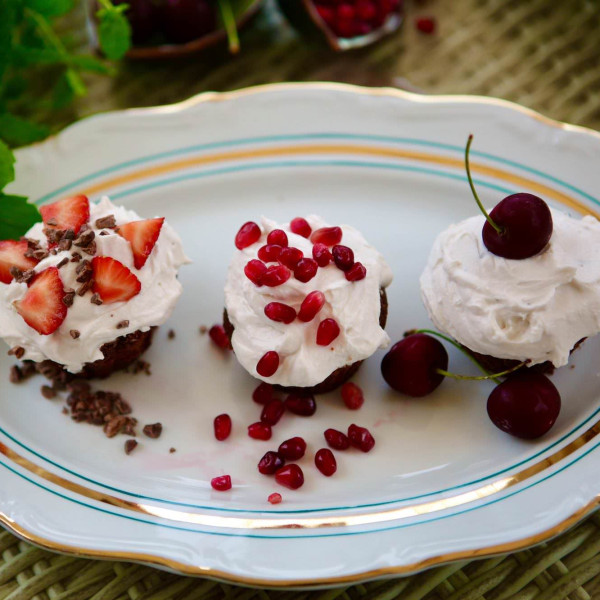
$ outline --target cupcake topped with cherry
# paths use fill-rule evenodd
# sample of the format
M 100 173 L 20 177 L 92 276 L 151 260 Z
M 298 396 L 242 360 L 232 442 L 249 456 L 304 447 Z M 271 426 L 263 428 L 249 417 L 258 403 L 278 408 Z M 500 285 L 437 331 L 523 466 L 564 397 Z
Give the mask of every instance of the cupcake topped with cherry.
M 164 323 L 171 313 L 182 290 L 177 278 L 178 268 L 187 262 L 179 237 L 162 217 L 143 219 L 133 211 L 115 205 L 105 196 L 97 205 L 82 194 L 42 206 L 40 210 L 43 221 L 34 225 L 21 240 L 0 240 L 0 333 L 16 357 L 38 363 L 49 362 L 69 373 L 85 377 L 103 377 L 131 363 L 150 345 L 153 328 Z
M 224 324 L 237 359 L 250 374 L 266 382 L 291 390 L 309 393 L 324 393 L 339 386 L 356 372 L 362 361 L 390 342 L 383 328 L 387 317 L 387 300 L 384 289 L 393 281 L 391 271 L 381 254 L 367 242 L 356 229 L 348 225 L 329 225 L 320 216 L 296 217 L 291 222 L 282 224 L 263 218 L 260 223 L 250 222 L 244 224 L 235 237 L 236 250 L 230 264 L 225 290 L 225 307 Z

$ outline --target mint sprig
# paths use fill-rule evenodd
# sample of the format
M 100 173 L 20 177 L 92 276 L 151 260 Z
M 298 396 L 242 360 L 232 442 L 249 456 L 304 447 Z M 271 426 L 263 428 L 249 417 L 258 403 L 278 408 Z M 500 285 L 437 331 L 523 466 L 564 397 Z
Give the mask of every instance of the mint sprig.
M 128 3 L 115 6 L 108 0 L 98 0 L 101 7 L 96 14 L 99 20 L 98 33 L 100 47 L 105 56 L 112 60 L 120 60 L 126 53 L 130 47 L 132 34 L 131 27 L 124 13 L 129 7 Z

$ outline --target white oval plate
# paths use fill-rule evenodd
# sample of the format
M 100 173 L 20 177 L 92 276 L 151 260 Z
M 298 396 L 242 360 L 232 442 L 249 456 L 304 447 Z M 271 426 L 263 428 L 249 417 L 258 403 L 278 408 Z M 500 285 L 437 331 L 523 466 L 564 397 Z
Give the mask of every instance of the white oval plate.
M 105 192 L 145 216 L 164 215 L 179 232 L 194 264 L 180 271 L 185 291 L 169 324 L 160 329 L 148 354 L 153 376 L 117 374 L 100 387 L 122 391 L 142 424 L 161 421 L 165 428 L 160 440 L 140 439 L 141 445 L 130 457 L 123 454 L 123 438 L 107 439 L 99 428 L 75 424 L 61 413 L 62 402 L 42 399 L 39 378 L 19 386 L 8 384 L 9 356 L 0 356 L 0 519 L 10 530 L 46 548 L 92 556 L 142 561 L 180 572 L 263 586 L 324 586 L 412 572 L 443 562 L 513 550 L 557 534 L 593 509 L 600 486 L 597 471 L 600 417 L 599 339 L 590 340 L 554 378 L 565 405 L 555 427 L 541 440 L 526 443 L 503 434 L 489 422 L 484 405 L 493 384 L 446 382 L 428 398 L 413 400 L 389 392 L 378 371 L 383 351 L 368 359 L 356 379 L 365 391 L 366 403 L 359 412 L 347 411 L 336 393 L 319 398 L 319 412 L 310 420 L 285 415 L 269 443 L 248 439 L 245 426 L 258 419 L 259 407 L 249 398 L 256 383 L 234 360 L 199 334 L 198 327 L 219 322 L 223 306 L 223 285 L 235 233 L 242 222 L 265 215 L 281 220 L 317 212 L 331 222 L 356 224 L 387 258 L 396 276 L 389 292 L 389 334 L 396 341 L 406 329 L 429 324 L 419 296 L 418 279 L 435 235 L 451 223 L 477 213 L 465 180 L 462 151 L 469 131 L 474 133 L 473 168 L 483 200 L 488 205 L 517 190 L 535 192 L 557 207 L 574 214 L 597 212 L 599 134 L 559 124 L 512 104 L 479 98 L 422 97 L 391 90 L 370 90 L 338 85 L 314 84 L 272 86 L 227 94 L 206 94 L 176 106 L 111 113 L 83 120 L 47 142 L 19 151 L 15 189 L 41 203 L 80 191 L 96 199 Z M 307 484 L 296 492 L 284 490 L 255 470 L 259 456 L 292 435 L 304 435 L 310 447 L 302 462 Z M 371 429 L 378 443 L 372 453 L 338 453 L 339 471 L 329 480 L 318 474 L 311 461 L 327 427 L 345 428 L 354 421 Z M 234 416 L 234 434 L 225 444 L 213 440 L 212 418 L 223 411 Z M 229 472 L 235 485 L 229 493 L 212 492 L 210 478 Z M 469 362 L 450 349 L 453 370 L 469 372 Z M 266 496 L 280 490 L 285 502 L 271 507 Z M 166 339 L 169 327 L 176 331 L 176 340 Z

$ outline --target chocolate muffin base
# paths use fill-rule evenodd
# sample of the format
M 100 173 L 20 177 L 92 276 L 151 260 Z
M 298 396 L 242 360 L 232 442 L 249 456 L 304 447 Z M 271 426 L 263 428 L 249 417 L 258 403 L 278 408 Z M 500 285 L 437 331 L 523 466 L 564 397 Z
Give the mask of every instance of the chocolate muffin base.
M 289 393 L 295 393 L 301 395 L 312 395 L 328 393 L 340 386 L 354 375 L 360 367 L 363 361 L 361 360 L 340 368 L 331 373 L 325 380 L 318 384 L 310 387 L 283 386 L 276 384 L 273 386 L 277 389 Z M 381 307 L 379 321 L 381 327 L 384 328 L 386 324 L 388 315 L 388 301 L 385 289 L 381 288 L 380 295 Z M 234 330 L 234 326 L 229 320 L 226 308 L 223 315 L 223 326 L 231 341 Z
M 78 373 L 71 373 L 65 370 L 61 364 L 50 360 L 34 363 L 37 371 L 52 381 L 60 385 L 65 385 L 75 379 L 105 379 L 114 372 L 126 368 L 138 359 L 148 348 L 151 344 L 156 326 L 145 332 L 139 330 L 124 336 L 120 336 L 113 341 L 104 344 L 100 349 L 105 358 L 84 365 L 83 369 Z

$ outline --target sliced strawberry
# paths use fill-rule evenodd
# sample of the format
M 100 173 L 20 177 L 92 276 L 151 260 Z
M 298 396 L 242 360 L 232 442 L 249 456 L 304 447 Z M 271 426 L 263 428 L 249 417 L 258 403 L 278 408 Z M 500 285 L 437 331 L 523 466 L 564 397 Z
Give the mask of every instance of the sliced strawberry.
M 10 283 L 14 277 L 10 273 L 10 268 L 14 266 L 24 271 L 33 268 L 38 263 L 35 259 L 24 256 L 28 248 L 27 241 L 2 240 L 0 243 L 0 282 L 5 283 Z
M 14 302 L 17 311 L 29 326 L 42 335 L 49 335 L 55 332 L 65 320 L 67 313 L 67 307 L 63 301 L 65 293 L 58 269 L 52 266 L 39 274 L 32 280 L 24 297 L 20 301 Z
M 63 199 L 48 205 L 40 207 L 40 212 L 43 220 L 46 226 L 63 230 L 71 229 L 77 235 L 82 225 L 89 221 L 90 216 L 89 201 L 85 195 L 78 195 L 72 197 Z
M 141 269 L 145 264 L 155 245 L 158 238 L 165 219 L 163 218 L 155 218 L 151 219 L 131 222 L 119 227 L 118 232 L 121 236 L 130 242 L 134 258 L 134 264 L 137 269 Z
M 117 260 L 110 257 L 94 257 L 92 261 L 94 285 L 93 286 L 93 291 L 98 294 L 104 303 L 111 303 L 129 300 L 140 292 L 141 288 L 141 284 L 137 277 L 125 266 Z

